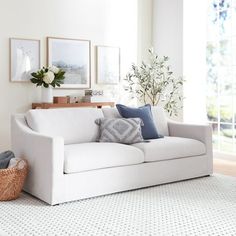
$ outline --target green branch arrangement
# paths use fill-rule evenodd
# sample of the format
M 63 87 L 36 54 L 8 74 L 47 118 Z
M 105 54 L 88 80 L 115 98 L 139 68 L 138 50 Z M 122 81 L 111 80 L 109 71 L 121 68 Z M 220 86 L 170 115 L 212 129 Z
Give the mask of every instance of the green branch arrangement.
M 154 49 L 149 49 L 150 63 L 148 64 L 144 62 L 139 66 L 133 64 L 131 70 L 124 79 L 126 83 L 125 90 L 132 94 L 132 98 L 137 98 L 140 102 L 145 104 L 149 103 L 154 106 L 160 103 L 164 104 L 164 107 L 171 117 L 173 115 L 177 116 L 178 112 L 182 107 L 182 102 L 183 98 L 182 93 L 182 87 L 184 81 L 182 77 L 178 78 L 174 77 L 169 65 L 168 64 L 169 58 L 166 56 L 160 57 L 152 50 Z
M 50 67 L 44 67 L 36 72 L 31 73 L 31 74 L 33 78 L 30 79 L 32 83 L 36 84 L 37 88 L 39 86 L 42 86 L 46 88 L 49 88 L 49 86 L 56 87 L 60 87 L 62 83 L 63 84 L 65 77 L 65 71 L 54 66 Z

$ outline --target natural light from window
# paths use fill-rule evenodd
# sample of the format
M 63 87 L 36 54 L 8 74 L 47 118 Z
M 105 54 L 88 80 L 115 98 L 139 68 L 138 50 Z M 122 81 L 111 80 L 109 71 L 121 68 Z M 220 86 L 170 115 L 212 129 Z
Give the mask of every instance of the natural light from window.
M 236 152 L 236 79 L 236 0 L 212 0 L 208 2 L 208 10 L 207 45 L 206 55 L 207 69 L 207 113 L 208 121 L 212 124 L 213 130 L 213 141 L 214 149 L 221 152 L 234 153 Z

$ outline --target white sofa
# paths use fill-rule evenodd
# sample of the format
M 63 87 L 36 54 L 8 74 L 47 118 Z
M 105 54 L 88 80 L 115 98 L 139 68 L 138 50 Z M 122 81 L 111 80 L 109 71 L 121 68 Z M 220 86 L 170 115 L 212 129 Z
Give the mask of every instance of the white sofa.
M 96 143 L 100 128 L 93 122 L 99 117 L 120 117 L 115 107 L 102 109 L 88 108 L 55 109 L 43 110 L 31 110 L 25 114 L 17 114 L 12 117 L 12 148 L 17 157 L 24 157 L 29 161 L 30 170 L 24 187 L 25 191 L 52 205 L 107 194 L 134 189 L 209 175 L 212 173 L 212 132 L 209 125 L 191 125 L 178 123 L 167 120 L 162 109 L 158 107 L 152 107 L 152 114 L 159 133 L 164 135 L 164 138 L 131 145 L 126 145 L 114 143 Z

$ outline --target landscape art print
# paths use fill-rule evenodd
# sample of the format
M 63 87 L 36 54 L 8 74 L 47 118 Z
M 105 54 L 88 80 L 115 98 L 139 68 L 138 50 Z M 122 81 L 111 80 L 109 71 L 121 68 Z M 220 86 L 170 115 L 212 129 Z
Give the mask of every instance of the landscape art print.
M 48 66 L 55 66 L 62 69 L 66 72 L 65 77 L 64 84 L 62 84 L 61 88 L 81 88 L 81 89 L 90 87 L 90 41 L 88 40 L 67 39 L 61 38 L 56 38 L 48 37 Z

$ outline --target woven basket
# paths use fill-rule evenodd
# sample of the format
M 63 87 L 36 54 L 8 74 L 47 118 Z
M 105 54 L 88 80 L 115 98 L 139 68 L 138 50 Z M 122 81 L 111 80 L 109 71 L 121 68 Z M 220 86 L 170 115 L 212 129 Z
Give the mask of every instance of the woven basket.
M 23 187 L 25 179 L 27 174 L 28 168 L 28 164 L 26 160 L 22 159 L 16 164 L 16 166 L 15 167 L 6 169 L 0 169 L 0 201 L 5 201 L 17 199 L 19 196 Z M 22 168 L 20 168 L 20 164 L 24 164 Z

